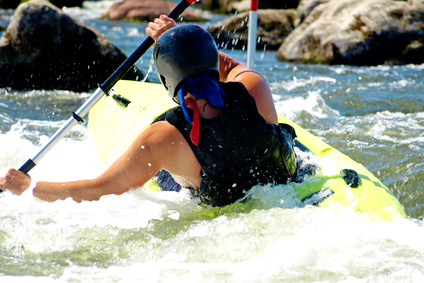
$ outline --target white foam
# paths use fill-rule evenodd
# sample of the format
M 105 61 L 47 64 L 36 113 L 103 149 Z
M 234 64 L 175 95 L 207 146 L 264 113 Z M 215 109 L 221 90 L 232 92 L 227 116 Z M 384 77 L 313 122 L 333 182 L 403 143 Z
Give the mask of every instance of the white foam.
M 29 192 L 19 197 L 6 192 L 0 196 L 0 239 L 3 248 L 17 258 L 37 255 L 42 262 L 30 267 L 46 275 L 38 277 L 34 282 L 68 282 L 72 281 L 109 282 L 172 282 L 184 280 L 240 282 L 278 281 L 282 278 L 292 281 L 298 281 L 300 276 L 314 282 L 324 281 L 353 282 L 362 279 L 388 282 L 412 280 L 424 275 L 421 269 L 413 267 L 424 265 L 424 259 L 418 255 L 424 254 L 424 227 L 420 221 L 404 220 L 400 219 L 390 223 L 369 221 L 347 208 L 336 207 L 329 209 L 311 207 L 299 208 L 299 201 L 292 186 L 268 186 L 256 186 L 249 194 L 252 199 L 261 201 L 252 211 L 239 212 L 236 208 L 217 215 L 196 205 L 198 200 L 190 198 L 188 191 L 155 193 L 141 188 L 119 195 L 104 196 L 99 201 L 76 203 L 70 199 L 49 203 L 34 199 Z M 33 175 L 53 179 L 63 179 L 89 177 L 98 173 L 92 165 L 96 160 L 87 141 L 62 140 L 54 152 L 35 168 Z M 18 132 L 12 132 L 0 136 L 0 141 L 7 147 L 6 139 L 14 143 L 8 146 L 12 156 L 23 148 L 26 152 L 37 148 L 33 144 L 19 138 Z M 43 264 L 51 258 L 63 263 L 48 276 L 43 269 Z M 23 282 L 33 278 L 16 275 L 2 277 L 2 282 Z
M 303 112 L 306 112 L 317 118 L 325 118 L 338 116 L 341 114 L 337 111 L 328 106 L 318 91 L 309 91 L 307 96 L 298 96 L 292 97 L 285 99 L 281 98 L 275 101 L 276 108 L 277 112 L 281 114 L 289 119 L 293 120 L 297 117 Z
M 282 81 L 271 83 L 270 86 L 274 93 L 275 92 L 277 88 L 280 92 L 282 90 L 285 91 L 292 91 L 292 90 L 308 86 L 315 85 L 320 82 L 328 82 L 332 84 L 336 84 L 336 79 L 324 76 L 319 76 L 315 77 L 303 78 L 292 77 L 292 80 L 286 81 Z

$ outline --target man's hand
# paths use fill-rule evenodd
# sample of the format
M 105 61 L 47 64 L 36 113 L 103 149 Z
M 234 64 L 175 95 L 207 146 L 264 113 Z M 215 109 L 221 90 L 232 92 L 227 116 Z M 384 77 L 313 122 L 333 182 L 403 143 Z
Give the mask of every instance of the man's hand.
M 163 33 L 169 29 L 174 27 L 177 25 L 175 21 L 165 15 L 161 15 L 160 17 L 155 19 L 153 22 L 148 22 L 148 26 L 145 30 L 146 34 L 156 41 Z
M 22 172 L 15 169 L 9 169 L 5 176 L 0 178 L 0 190 L 1 190 L 5 191 L 6 189 L 10 191 L 15 194 L 20 195 L 27 189 L 28 189 L 31 183 L 31 180 L 28 175 Z

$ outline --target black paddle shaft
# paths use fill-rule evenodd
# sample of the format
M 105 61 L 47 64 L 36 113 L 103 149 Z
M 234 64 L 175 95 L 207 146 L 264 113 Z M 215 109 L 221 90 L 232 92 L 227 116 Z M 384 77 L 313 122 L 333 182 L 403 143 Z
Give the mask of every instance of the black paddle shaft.
M 103 84 L 99 85 L 99 87 L 87 101 L 75 112 L 72 115 L 64 125 L 52 136 L 47 145 L 44 146 L 34 157 L 23 164 L 19 170 L 27 174 L 45 154 L 66 134 L 67 134 L 76 123 L 83 121 L 82 119 L 97 102 L 102 97 L 109 92 L 112 88 L 130 69 L 145 52 L 154 44 L 154 40 L 150 37 L 147 37 L 142 43 L 114 72 Z M 192 3 L 196 2 L 196 0 L 183 0 L 169 13 L 168 18 L 177 19 Z

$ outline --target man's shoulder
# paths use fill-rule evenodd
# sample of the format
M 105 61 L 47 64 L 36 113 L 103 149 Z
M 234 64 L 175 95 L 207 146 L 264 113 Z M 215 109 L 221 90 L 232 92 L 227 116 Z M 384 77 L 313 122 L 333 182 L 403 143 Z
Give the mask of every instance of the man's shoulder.
M 179 131 L 172 125 L 165 121 L 158 121 L 147 128 L 143 133 L 147 139 L 142 144 L 151 151 L 156 160 L 162 168 L 173 174 L 180 175 L 188 174 L 186 171 L 191 168 L 200 166 L 195 157 L 187 142 Z M 185 169 L 178 164 L 186 164 Z M 196 170 L 196 177 L 199 173 Z M 180 172 L 185 172 L 184 174 Z
M 159 151 L 168 149 L 170 145 L 178 145 L 186 143 L 186 141 L 182 135 L 175 126 L 171 125 L 168 121 L 159 121 L 146 128 L 143 132 L 144 137 L 145 135 L 145 140 L 146 144 L 154 148 Z

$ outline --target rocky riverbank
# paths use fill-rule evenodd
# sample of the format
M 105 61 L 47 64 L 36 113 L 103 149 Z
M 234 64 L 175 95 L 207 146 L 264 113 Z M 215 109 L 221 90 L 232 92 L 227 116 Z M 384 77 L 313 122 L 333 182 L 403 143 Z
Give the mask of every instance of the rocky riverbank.
M 424 64 L 424 0 L 397 1 L 393 0 L 313 0 L 273 1 L 259 1 L 257 39 L 257 49 L 276 50 L 276 59 L 283 61 L 308 63 L 339 64 L 364 66 L 384 64 Z M 98 31 L 70 17 L 53 4 L 44 0 L 32 0 L 22 4 L 17 8 L 13 19 L 0 39 L 0 87 L 43 89 L 67 89 L 77 91 L 87 91 L 106 79 L 127 57 Z M 220 48 L 246 48 L 248 37 L 249 1 L 213 0 L 204 0 L 194 5 L 195 10 L 189 8 L 183 15 L 184 21 L 202 22 L 206 20 L 202 15 L 201 10 L 209 10 L 218 13 L 230 13 L 225 21 L 212 25 L 209 29 Z M 103 18 L 111 20 L 126 20 L 149 21 L 161 14 L 167 14 L 174 7 L 175 3 L 152 0 L 125 0 L 113 3 L 103 14 Z M 129 78 L 139 78 L 143 76 L 138 70 L 130 71 Z M 12 5 L 13 0 L 0 0 L 0 6 Z M 74 5 L 80 5 L 80 1 L 74 1 Z
M 296 10 L 284 9 L 278 9 L 258 10 L 257 49 L 277 50 L 277 59 L 283 61 L 310 63 L 359 65 L 364 66 L 384 64 L 419 64 L 424 63 L 424 0 L 395 1 L 391 0 L 301 0 Z M 246 46 L 247 34 L 248 11 L 213 25 L 209 30 L 220 46 L 239 48 Z

